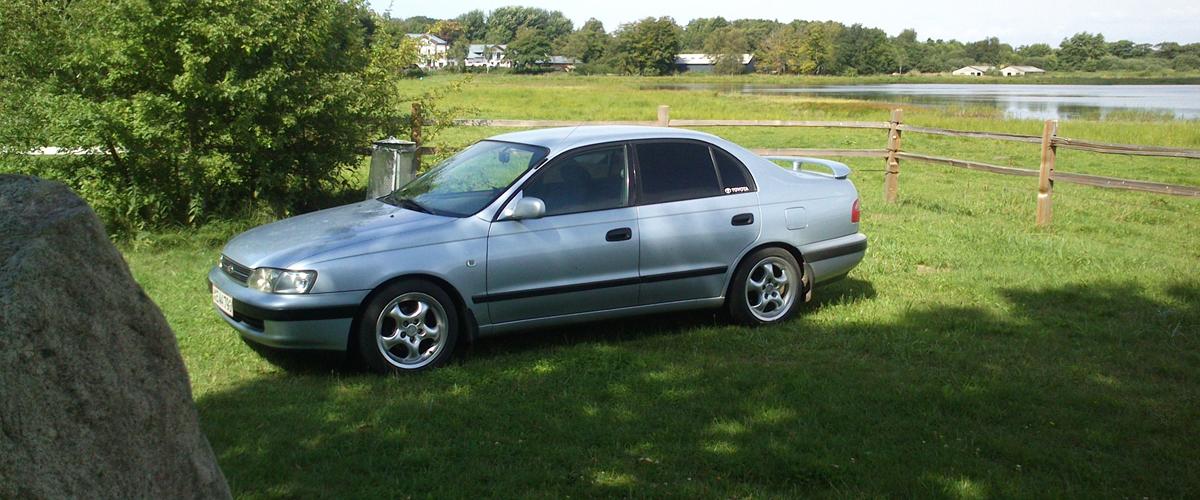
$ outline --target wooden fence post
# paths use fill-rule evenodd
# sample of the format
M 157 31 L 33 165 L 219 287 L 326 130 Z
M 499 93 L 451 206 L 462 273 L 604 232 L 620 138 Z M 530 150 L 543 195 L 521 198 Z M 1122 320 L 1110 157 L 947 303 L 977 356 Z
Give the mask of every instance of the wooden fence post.
M 1052 205 L 1053 175 L 1055 167 L 1056 151 L 1054 140 L 1057 134 L 1057 120 L 1045 120 L 1041 143 L 1041 158 L 1037 198 L 1036 221 L 1036 226 L 1044 226 L 1050 223 L 1052 219 Z
M 901 149 L 901 132 L 899 128 L 902 122 L 902 109 L 898 108 L 892 111 L 888 138 L 885 179 L 885 199 L 887 203 L 895 203 L 897 198 L 898 192 L 899 161 L 898 154 Z
M 415 145 L 415 150 L 413 154 L 413 164 L 412 171 L 415 173 L 420 171 L 421 165 L 422 130 L 423 122 L 423 110 L 421 102 L 413 102 L 411 108 L 411 120 L 410 139 Z
M 669 115 L 670 105 L 659 105 L 657 109 L 657 125 L 664 127 L 669 127 L 670 120 Z

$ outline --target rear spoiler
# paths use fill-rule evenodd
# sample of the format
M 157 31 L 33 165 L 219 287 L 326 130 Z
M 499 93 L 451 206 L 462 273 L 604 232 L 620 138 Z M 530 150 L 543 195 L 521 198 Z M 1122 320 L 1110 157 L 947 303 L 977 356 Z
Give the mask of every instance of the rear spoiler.
M 815 172 L 811 172 L 820 175 L 826 175 L 838 179 L 845 179 L 851 174 L 851 169 L 843 163 L 824 159 L 807 157 L 789 156 L 764 156 L 765 159 L 773 161 L 782 161 L 791 162 L 793 171 L 800 171 L 802 165 L 806 164 L 822 166 L 829 169 L 832 173 L 832 175 Z

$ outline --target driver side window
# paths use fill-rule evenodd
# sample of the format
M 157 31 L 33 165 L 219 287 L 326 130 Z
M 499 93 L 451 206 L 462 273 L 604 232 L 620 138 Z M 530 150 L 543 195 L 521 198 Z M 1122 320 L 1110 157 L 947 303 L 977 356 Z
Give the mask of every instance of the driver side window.
M 523 195 L 539 198 L 545 203 L 547 216 L 602 210 L 627 206 L 629 199 L 629 172 L 625 145 L 619 145 L 592 149 L 568 155 L 555 160 L 548 165 L 524 186 Z

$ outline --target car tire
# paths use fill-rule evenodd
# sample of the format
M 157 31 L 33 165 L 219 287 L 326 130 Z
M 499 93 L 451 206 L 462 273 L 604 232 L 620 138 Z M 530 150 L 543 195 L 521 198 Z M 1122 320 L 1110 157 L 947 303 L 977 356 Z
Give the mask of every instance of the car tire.
M 728 314 L 735 323 L 753 326 L 775 324 L 787 321 L 796 314 L 807 290 L 807 277 L 793 255 L 782 248 L 768 247 L 756 251 L 744 258 L 735 271 L 726 300 Z
M 379 373 L 406 373 L 422 371 L 444 365 L 452 356 L 461 330 L 458 312 L 451 298 L 441 287 L 423 280 L 403 280 L 387 285 L 378 291 L 364 309 L 360 318 L 357 336 L 359 353 L 367 369 Z

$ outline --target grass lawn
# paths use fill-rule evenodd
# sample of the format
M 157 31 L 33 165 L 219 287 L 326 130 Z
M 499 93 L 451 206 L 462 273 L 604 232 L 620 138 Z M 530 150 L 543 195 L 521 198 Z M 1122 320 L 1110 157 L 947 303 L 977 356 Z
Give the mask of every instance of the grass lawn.
M 908 162 L 902 165 L 900 204 L 883 204 L 881 159 L 848 159 L 863 200 L 863 231 L 872 239 L 867 258 L 847 279 L 819 290 L 798 318 L 780 327 L 753 329 L 724 325 L 705 312 L 668 315 L 519 334 L 480 341 L 447 369 L 394 379 L 338 370 L 323 360 L 291 355 L 272 365 L 250 349 L 212 312 L 204 277 L 228 237 L 250 224 L 243 220 L 121 244 L 135 275 L 165 314 L 178 335 L 205 430 L 235 494 L 241 497 L 614 496 L 743 497 L 843 496 L 1028 497 L 1189 497 L 1200 492 L 1200 200 L 1058 184 L 1053 228 L 1033 228 L 1035 180 Z M 672 104 L 675 118 L 827 118 L 884 119 L 887 110 L 870 103 L 809 101 L 638 89 L 639 79 L 502 78 L 479 78 L 457 100 L 486 117 L 652 119 L 654 104 Z M 1058 169 L 1200 185 L 1200 162 L 1141 160 L 1074 152 L 1061 155 Z M 1065 122 L 1064 137 L 1200 147 L 1196 122 Z M 750 147 L 883 147 L 883 132 L 729 129 L 715 131 Z M 915 151 L 1036 167 L 1037 146 L 911 136 L 904 139 Z M 913 124 L 1038 133 L 1041 124 L 916 109 L 905 112 Z M 440 145 L 458 145 L 497 131 L 464 127 L 442 133 Z M 439 77 L 410 85 L 437 85 Z

